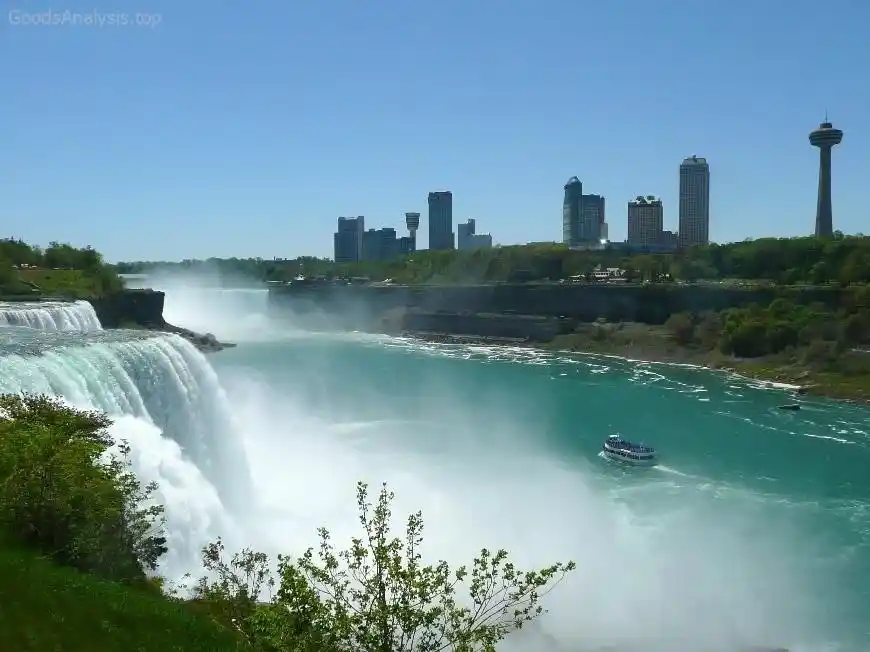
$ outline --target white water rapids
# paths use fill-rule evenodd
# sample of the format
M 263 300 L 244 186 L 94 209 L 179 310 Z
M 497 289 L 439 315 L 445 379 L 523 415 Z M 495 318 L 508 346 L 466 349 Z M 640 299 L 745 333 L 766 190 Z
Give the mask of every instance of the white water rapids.
M 101 331 L 102 327 L 90 303 L 86 301 L 65 302 L 59 301 L 46 301 L 44 302 L 0 302 L 0 326 L 20 326 L 49 331 L 74 331 L 78 332 Z

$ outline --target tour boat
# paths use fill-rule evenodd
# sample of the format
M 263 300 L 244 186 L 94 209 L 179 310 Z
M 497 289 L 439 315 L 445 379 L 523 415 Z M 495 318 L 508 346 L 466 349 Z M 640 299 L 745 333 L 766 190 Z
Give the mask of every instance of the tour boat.
M 603 448 L 603 454 L 608 459 L 636 465 L 650 465 L 656 463 L 656 452 L 654 448 L 649 447 L 639 444 L 633 443 L 623 438 L 618 433 L 610 436 L 604 441 Z

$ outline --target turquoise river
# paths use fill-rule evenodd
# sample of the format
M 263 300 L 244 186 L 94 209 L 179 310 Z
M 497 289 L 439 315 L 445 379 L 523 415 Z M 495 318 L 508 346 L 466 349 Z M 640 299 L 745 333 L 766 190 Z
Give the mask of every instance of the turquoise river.
M 166 319 L 239 344 L 206 358 L 175 336 L 101 330 L 87 304 L 21 307 L 0 304 L 0 391 L 40 391 L 58 394 L 74 404 L 111 412 L 115 437 L 130 441 L 137 473 L 159 482 L 169 516 L 171 550 L 162 571 L 173 578 L 197 569 L 198 547 L 220 534 L 232 546 L 295 553 L 316 542 L 314 528 L 326 524 L 340 542 L 356 533 L 354 482 L 388 483 L 395 492 L 398 516 L 421 508 L 426 522 L 426 556 L 466 562 L 482 547 L 506 547 L 518 563 L 528 566 L 573 559 L 578 569 L 548 597 L 549 613 L 499 649 L 557 651 L 616 650 L 733 652 L 757 644 L 794 650 L 859 652 L 870 648 L 870 409 L 808 398 L 797 413 L 776 409 L 792 398 L 783 390 L 704 370 L 599 357 L 558 355 L 517 348 L 424 344 L 409 340 L 354 333 L 310 333 L 268 319 L 262 290 L 217 291 L 168 284 Z M 602 440 L 613 431 L 658 447 L 661 463 L 650 469 L 627 469 L 599 457 Z

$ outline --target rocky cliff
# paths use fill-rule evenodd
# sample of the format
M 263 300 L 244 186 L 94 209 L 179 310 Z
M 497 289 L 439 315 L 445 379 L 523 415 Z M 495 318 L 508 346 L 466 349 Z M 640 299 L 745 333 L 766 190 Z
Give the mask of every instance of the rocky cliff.
M 150 329 L 162 329 L 166 324 L 163 315 L 165 299 L 165 293 L 149 289 L 127 289 L 120 292 L 90 300 L 99 319 L 104 328 L 120 328 L 134 326 Z
M 111 329 L 122 328 L 137 328 L 175 333 L 186 339 L 203 352 L 217 352 L 234 344 L 220 343 L 212 333 L 201 334 L 167 323 L 163 316 L 165 293 L 151 289 L 126 289 L 122 291 L 103 297 L 89 300 L 103 328 Z
M 779 296 L 785 296 L 801 303 L 820 302 L 835 306 L 839 300 L 839 289 L 831 287 L 783 288 L 747 288 L 716 285 L 639 285 L 555 284 L 513 284 L 450 286 L 371 286 L 327 285 L 296 288 L 289 286 L 270 287 L 270 304 L 276 308 L 287 307 L 298 313 L 315 312 L 338 316 L 355 317 L 354 321 L 367 321 L 390 310 L 402 308 L 428 312 L 515 314 L 568 318 L 584 322 L 600 320 L 663 324 L 671 314 L 684 311 L 700 312 L 744 306 L 753 303 L 768 303 Z
M 561 333 L 569 332 L 580 323 L 601 320 L 616 322 L 634 322 L 656 325 L 663 324 L 673 313 L 715 311 L 757 303 L 766 304 L 778 297 L 785 297 L 800 303 L 820 302 L 832 307 L 840 301 L 840 289 L 831 287 L 784 288 L 751 288 L 709 284 L 687 285 L 638 285 L 555 284 L 514 284 L 455 286 L 383 286 L 323 285 L 281 286 L 269 289 L 270 307 L 278 313 L 287 309 L 295 318 L 341 328 L 390 332 L 409 331 L 546 341 Z

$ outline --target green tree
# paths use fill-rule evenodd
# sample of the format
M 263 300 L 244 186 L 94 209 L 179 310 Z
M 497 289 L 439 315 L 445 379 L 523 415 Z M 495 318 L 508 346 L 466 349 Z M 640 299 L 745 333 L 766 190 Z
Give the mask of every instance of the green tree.
M 129 469 L 126 445 L 120 445 L 120 457 L 107 455 L 113 441 L 106 430 L 111 421 L 101 413 L 78 411 L 48 397 L 0 395 L 0 536 L 41 552 L 58 562 L 112 579 L 143 580 L 145 570 L 154 570 L 161 555 L 167 551 L 162 533 L 162 507 L 149 504 L 155 485 L 142 486 Z
M 0 287 L 8 286 L 18 280 L 18 275 L 13 267 L 12 262 L 8 259 L 3 257 L 2 253 L 0 253 Z
M 354 650 L 360 652 L 435 652 L 445 650 L 460 652 L 491 652 L 500 640 L 544 612 L 540 600 L 576 565 L 559 563 L 538 571 L 523 572 L 508 560 L 508 552 L 483 550 L 470 566 L 451 570 L 446 562 L 424 565 L 420 551 L 423 539 L 423 519 L 419 512 L 408 517 L 404 540 L 390 537 L 391 504 L 394 497 L 384 484 L 374 507 L 368 500 L 368 486 L 360 482 L 356 491 L 363 536 L 353 539 L 350 548 L 336 553 L 329 532 L 321 527 L 319 549 L 310 549 L 298 559 L 278 556 L 278 583 L 269 574 L 266 556 L 246 549 L 225 562 L 220 541 L 204 549 L 204 564 L 216 579 L 201 579 L 197 588 L 197 598 L 213 605 L 228 605 L 222 613 L 255 647 L 268 650 Z M 268 602 L 258 606 L 256 596 L 266 588 L 277 590 Z M 469 590 L 468 600 L 462 604 L 456 594 L 465 585 Z
M 691 314 L 683 312 L 674 314 L 669 317 L 665 324 L 675 341 L 679 344 L 684 346 L 693 342 L 695 334 L 695 326 L 693 318 Z
M 862 344 L 870 340 L 870 317 L 865 313 L 855 313 L 847 317 L 843 325 L 843 334 L 849 344 Z

